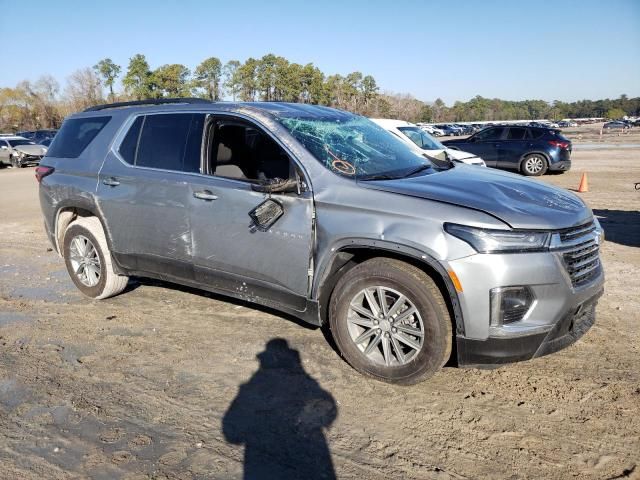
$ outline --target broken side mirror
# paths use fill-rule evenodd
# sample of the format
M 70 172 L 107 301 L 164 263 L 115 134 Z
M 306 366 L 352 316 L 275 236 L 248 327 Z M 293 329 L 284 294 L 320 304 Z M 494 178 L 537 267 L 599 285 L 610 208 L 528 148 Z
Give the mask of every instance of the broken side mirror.
M 250 211 L 249 215 L 252 220 L 255 227 L 262 231 L 267 231 L 284 213 L 284 208 L 280 203 L 273 199 L 269 198 Z
M 266 180 L 260 183 L 251 185 L 252 190 L 263 193 L 285 193 L 298 192 L 298 181 L 295 179 L 284 179 L 276 178 L 272 179 Z

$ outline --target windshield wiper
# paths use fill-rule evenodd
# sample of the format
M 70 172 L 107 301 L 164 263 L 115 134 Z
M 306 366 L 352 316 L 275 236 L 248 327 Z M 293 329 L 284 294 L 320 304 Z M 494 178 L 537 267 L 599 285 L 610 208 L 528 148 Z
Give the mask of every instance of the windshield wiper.
M 423 164 L 405 174 L 403 178 L 409 177 L 418 173 L 425 170 L 433 168 L 431 164 Z
M 358 180 L 366 181 L 375 180 L 391 180 L 396 179 L 403 178 L 402 176 L 394 175 L 383 173 L 379 174 L 375 174 L 367 175 L 358 178 Z

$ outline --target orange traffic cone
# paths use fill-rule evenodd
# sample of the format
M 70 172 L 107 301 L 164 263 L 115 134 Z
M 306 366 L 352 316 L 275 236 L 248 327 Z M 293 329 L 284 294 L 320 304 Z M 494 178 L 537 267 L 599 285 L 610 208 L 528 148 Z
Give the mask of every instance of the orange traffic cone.
M 581 193 L 589 191 L 588 184 L 587 174 L 583 172 L 579 186 L 577 191 Z

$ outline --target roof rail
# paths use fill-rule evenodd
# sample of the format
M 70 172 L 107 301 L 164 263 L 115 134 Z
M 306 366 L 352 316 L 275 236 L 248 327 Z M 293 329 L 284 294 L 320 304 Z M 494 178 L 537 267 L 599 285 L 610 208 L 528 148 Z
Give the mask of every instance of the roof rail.
M 199 104 L 212 103 L 211 101 L 200 98 L 161 98 L 159 99 L 149 99 L 136 101 L 120 102 L 98 105 L 90 107 L 84 110 L 84 112 L 98 111 L 107 109 L 134 106 L 151 105 L 174 104 Z

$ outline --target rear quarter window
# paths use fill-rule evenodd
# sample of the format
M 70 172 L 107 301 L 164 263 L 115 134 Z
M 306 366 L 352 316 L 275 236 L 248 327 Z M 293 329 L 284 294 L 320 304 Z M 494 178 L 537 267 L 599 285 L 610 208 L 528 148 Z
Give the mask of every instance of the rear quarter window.
M 102 117 L 91 117 L 66 120 L 60 130 L 55 137 L 47 153 L 48 157 L 77 158 L 98 134 L 110 120 L 111 116 L 104 116 Z

